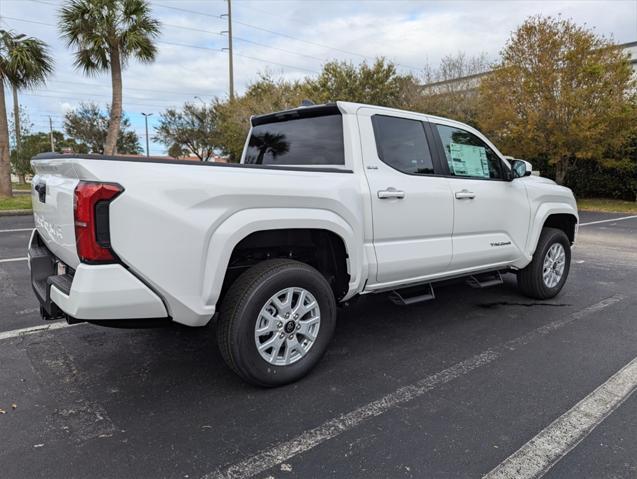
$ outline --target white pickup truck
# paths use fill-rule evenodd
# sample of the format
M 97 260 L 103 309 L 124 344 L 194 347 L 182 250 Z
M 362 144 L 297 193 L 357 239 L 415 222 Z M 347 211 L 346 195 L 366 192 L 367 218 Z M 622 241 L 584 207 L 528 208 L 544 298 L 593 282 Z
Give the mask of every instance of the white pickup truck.
M 92 155 L 43 154 L 32 159 L 35 228 L 28 249 L 33 287 L 45 319 L 61 318 L 113 326 L 146 326 L 169 320 L 189 326 L 203 326 L 216 318 L 219 346 L 226 363 L 245 380 L 261 386 L 277 386 L 301 378 L 317 363 L 326 350 L 334 330 L 338 306 L 358 295 L 385 292 L 397 304 L 410 304 L 434 298 L 433 283 L 463 276 L 475 288 L 499 284 L 502 272 L 515 272 L 521 292 L 539 300 L 555 296 L 565 284 L 579 221 L 573 192 L 547 179 L 531 176 L 530 164 L 520 160 L 508 161 L 487 138 L 465 124 L 429 115 L 353 103 L 338 102 L 253 117 L 240 165 Z

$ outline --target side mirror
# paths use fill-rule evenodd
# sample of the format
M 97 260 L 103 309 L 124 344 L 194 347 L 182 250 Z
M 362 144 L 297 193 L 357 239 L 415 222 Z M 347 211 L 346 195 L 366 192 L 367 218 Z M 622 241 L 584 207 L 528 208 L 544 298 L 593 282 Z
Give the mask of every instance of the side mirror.
M 516 159 L 512 159 L 510 163 L 512 170 L 513 179 L 532 175 L 532 166 L 529 162 L 522 160 Z

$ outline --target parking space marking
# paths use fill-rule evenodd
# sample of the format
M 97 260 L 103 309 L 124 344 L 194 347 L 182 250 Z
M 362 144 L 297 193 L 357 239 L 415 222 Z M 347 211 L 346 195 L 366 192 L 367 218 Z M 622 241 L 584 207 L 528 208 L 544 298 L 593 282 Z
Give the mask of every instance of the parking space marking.
M 635 358 L 609 379 L 578 403 L 571 409 L 557 419 L 499 465 L 483 477 L 483 479 L 527 479 L 540 478 L 584 439 L 607 417 L 632 395 L 637 387 L 637 358 Z
M 21 261 L 25 261 L 29 258 L 25 257 L 21 257 L 17 258 L 1 259 L 0 258 L 0 263 L 16 262 Z
M 12 229 L 0 230 L 0 233 L 4 233 L 23 232 L 27 232 L 27 231 L 31 232 L 34 228 L 22 228 L 18 229 Z
M 601 220 L 584 223 L 580 223 L 579 227 L 580 226 L 585 226 L 603 223 L 619 221 L 637 218 L 637 215 L 632 215 L 634 216 L 629 216 L 611 219 Z
M 51 331 L 87 323 L 68 324 L 65 320 L 48 324 L 13 330 L 0 332 L 0 340 L 14 338 L 47 331 Z
M 498 359 L 505 353 L 527 344 L 531 341 L 563 327 L 574 321 L 602 310 L 623 300 L 623 295 L 614 295 L 590 306 L 572 313 L 564 318 L 550 322 L 523 335 L 495 346 L 439 372 L 426 377 L 412 384 L 400 388 L 379 399 L 332 419 L 313 429 L 308 430 L 293 439 L 276 445 L 242 461 L 223 469 L 221 468 L 204 476 L 207 479 L 246 479 L 266 471 L 312 449 L 317 446 L 358 426 L 369 419 L 379 416 L 398 406 L 423 395 L 441 385 L 463 376 Z

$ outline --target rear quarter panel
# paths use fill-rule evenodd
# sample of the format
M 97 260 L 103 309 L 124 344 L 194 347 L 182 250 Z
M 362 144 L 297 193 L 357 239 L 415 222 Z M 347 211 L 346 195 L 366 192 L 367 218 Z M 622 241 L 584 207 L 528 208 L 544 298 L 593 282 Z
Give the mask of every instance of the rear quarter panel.
M 361 278 L 360 270 L 366 262 L 363 251 L 363 211 L 365 199 L 357 175 L 345 172 L 293 171 L 273 169 L 237 168 L 194 165 L 83 160 L 80 167 L 85 175 L 97 177 L 104 181 L 117 181 L 126 191 L 113 201 L 110 208 L 110 227 L 112 248 L 125 264 L 163 296 L 175 321 L 195 326 L 206 324 L 213 314 L 230 254 L 236 243 L 248 234 L 261 229 L 320 227 L 334 231 L 345 240 L 353 280 L 357 285 Z

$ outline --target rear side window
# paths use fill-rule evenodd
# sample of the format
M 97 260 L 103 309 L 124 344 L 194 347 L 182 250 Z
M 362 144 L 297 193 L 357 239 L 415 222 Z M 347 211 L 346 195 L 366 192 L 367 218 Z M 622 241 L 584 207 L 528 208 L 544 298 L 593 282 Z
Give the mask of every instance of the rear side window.
M 434 174 L 432 159 L 426 137 L 423 123 L 416 120 L 380 115 L 373 115 L 372 121 L 377 147 L 378 156 L 386 164 L 404 173 L 411 174 Z
M 344 155 L 342 116 L 338 114 L 331 114 L 326 116 L 316 116 L 304 118 L 298 118 L 270 123 L 260 124 L 253 127 L 249 141 L 244 161 L 249 164 L 290 165 L 344 165 Z
M 458 128 L 441 125 L 435 125 L 440 135 L 450 172 L 454 176 L 488 179 L 503 179 L 504 175 L 501 160 L 491 148 L 474 134 Z

